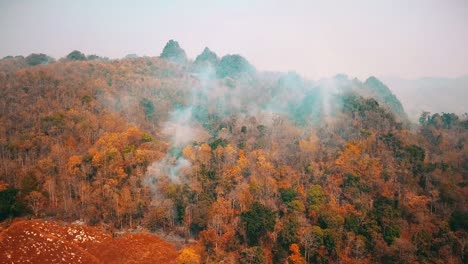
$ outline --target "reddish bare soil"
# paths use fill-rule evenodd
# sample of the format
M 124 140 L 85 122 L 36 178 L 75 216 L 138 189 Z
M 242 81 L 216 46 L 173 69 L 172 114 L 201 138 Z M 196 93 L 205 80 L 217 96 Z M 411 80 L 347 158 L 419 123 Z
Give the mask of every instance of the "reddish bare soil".
M 133 234 L 128 234 L 115 239 L 108 233 L 99 228 L 79 225 L 67 224 L 53 221 L 32 220 L 28 221 L 19 221 L 14 223 L 0 233 L 0 263 L 175 263 L 178 253 L 174 246 L 155 236 L 147 233 Z

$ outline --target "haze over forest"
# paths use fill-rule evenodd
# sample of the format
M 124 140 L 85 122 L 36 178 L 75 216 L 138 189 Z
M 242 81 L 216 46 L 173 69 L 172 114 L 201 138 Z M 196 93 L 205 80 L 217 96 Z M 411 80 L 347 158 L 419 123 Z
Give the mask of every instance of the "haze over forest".
M 362 79 L 372 76 L 382 79 L 400 98 L 414 120 L 421 110 L 432 112 L 456 112 L 462 115 L 468 109 L 458 106 L 461 98 L 467 96 L 466 89 L 452 82 L 446 87 L 452 92 L 445 94 L 441 105 L 433 91 L 438 87 L 427 87 L 430 91 L 426 101 L 410 102 L 415 95 L 426 91 L 418 82 L 386 81 L 399 79 L 440 78 L 462 79 L 468 72 L 468 35 L 465 28 L 468 23 L 468 4 L 464 0 L 438 1 L 384 1 L 379 3 L 367 0 L 352 1 L 232 1 L 142 1 L 131 5 L 125 1 L 92 1 L 84 0 L 73 3 L 51 0 L 39 1 L 16 1 L 0 1 L 0 33 L 2 40 L 0 47 L 0 57 L 11 55 L 28 55 L 32 53 L 44 53 L 56 58 L 65 56 L 74 49 L 111 58 L 120 58 L 130 54 L 155 56 L 168 39 L 177 39 L 184 47 L 189 57 L 194 58 L 206 45 L 221 55 L 233 53 L 243 55 L 259 69 L 269 71 L 293 71 L 309 79 L 329 78 L 337 74 L 344 74 Z M 451 99 L 458 103 L 450 104 Z
M 466 263 L 468 259 L 468 113 L 468 35 L 464 28 L 468 23 L 468 4 L 464 1 L 263 1 L 93 1 L 0 1 L 0 157 L 0 263 L 290 263 Z

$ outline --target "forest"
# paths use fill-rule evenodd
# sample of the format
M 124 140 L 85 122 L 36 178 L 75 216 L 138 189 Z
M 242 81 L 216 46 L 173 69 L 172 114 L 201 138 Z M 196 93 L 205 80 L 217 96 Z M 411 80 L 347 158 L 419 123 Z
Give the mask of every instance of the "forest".
M 236 54 L 220 57 L 208 48 L 191 60 L 175 40 L 170 40 L 158 57 L 130 55 L 121 59 L 111 59 L 74 51 L 67 56 L 56 60 L 44 54 L 4 57 L 0 63 L 0 220 L 6 222 L 19 217 L 82 221 L 91 226 L 104 225 L 115 231 L 142 227 L 147 230 L 177 236 L 185 241 L 179 263 L 466 263 L 468 259 L 468 144 L 468 114 L 422 112 L 418 123 L 410 122 L 401 103 L 386 85 L 373 76 L 364 81 L 342 75 L 316 81 L 308 80 L 293 72 L 260 72 L 245 58 Z

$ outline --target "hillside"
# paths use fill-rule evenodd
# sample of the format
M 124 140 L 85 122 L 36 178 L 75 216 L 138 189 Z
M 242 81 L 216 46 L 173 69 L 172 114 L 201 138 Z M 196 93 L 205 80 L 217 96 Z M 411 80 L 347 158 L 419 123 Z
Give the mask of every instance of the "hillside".
M 178 253 L 174 247 L 155 236 L 147 234 L 130 234 L 114 239 L 111 234 L 98 228 L 79 225 L 73 225 L 48 221 L 34 220 L 16 222 L 0 233 L 0 262 L 5 263 L 117 263 L 175 263 Z
M 362 81 L 342 75 L 317 81 L 307 80 L 295 73 L 262 72 L 241 55 L 231 54 L 220 57 L 207 47 L 194 61 L 189 58 L 177 41 L 169 41 L 159 57 L 134 57 L 112 60 L 75 51 L 65 58 L 54 60 L 45 55 L 0 59 L 0 220 L 22 216 L 69 221 L 82 220 L 87 226 L 72 226 L 38 220 L 14 223 L 0 234 L 2 259 L 73 262 L 78 258 L 87 263 L 110 262 L 135 263 L 175 261 L 181 263 L 381 263 L 464 263 L 467 257 L 468 179 L 468 117 L 447 113 L 425 114 L 416 125 L 410 122 L 400 101 L 383 82 L 374 77 Z M 104 224 L 115 231 L 143 227 L 148 231 L 192 241 L 179 252 L 162 240 L 145 232 L 116 238 L 96 228 Z M 99 237 L 99 243 L 75 241 L 76 233 L 67 235 L 70 228 L 80 233 L 80 237 Z

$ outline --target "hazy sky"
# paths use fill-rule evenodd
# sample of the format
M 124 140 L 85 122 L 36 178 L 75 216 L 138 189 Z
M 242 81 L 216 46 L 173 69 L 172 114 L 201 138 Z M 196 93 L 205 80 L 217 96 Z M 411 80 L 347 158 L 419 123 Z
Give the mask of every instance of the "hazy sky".
M 344 73 L 361 78 L 371 75 L 416 78 L 424 76 L 442 76 L 451 77 L 468 74 L 468 0 L 352 0 L 332 1 L 292 0 L 272 1 L 234 0 L 230 1 L 216 0 L 119 1 L 75 0 L 0 0 L 0 57 L 8 55 L 25 55 L 42 52 L 59 59 L 75 49 L 85 53 L 118 58 L 130 53 L 153 56 L 158 56 L 168 39 L 177 39 L 190 58 L 195 58 L 207 45 L 219 55 L 237 53 L 243 55 L 260 70 L 288 71 L 293 70 L 307 77 L 316 78 Z

